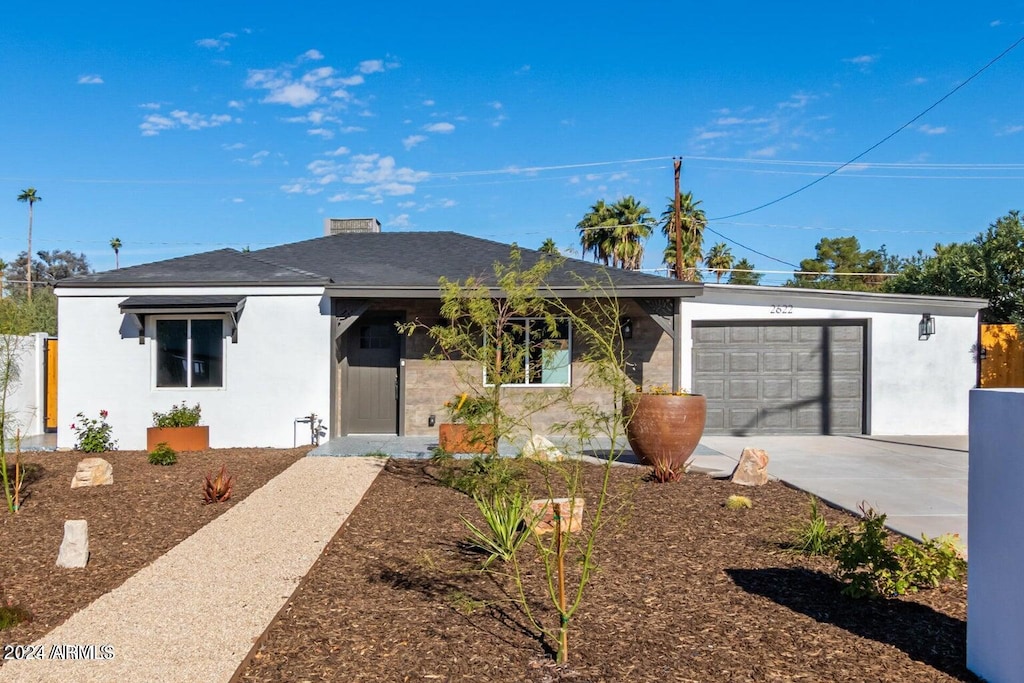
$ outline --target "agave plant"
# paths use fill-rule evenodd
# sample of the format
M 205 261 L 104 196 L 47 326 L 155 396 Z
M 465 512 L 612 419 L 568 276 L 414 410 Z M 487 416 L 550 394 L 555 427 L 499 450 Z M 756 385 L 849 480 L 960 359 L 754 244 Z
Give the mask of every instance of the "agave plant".
M 205 478 L 204 491 L 204 503 L 215 503 L 227 501 L 231 497 L 233 488 L 233 477 L 228 476 L 225 465 L 222 465 L 221 470 L 215 478 L 211 479 L 211 477 L 208 473 Z

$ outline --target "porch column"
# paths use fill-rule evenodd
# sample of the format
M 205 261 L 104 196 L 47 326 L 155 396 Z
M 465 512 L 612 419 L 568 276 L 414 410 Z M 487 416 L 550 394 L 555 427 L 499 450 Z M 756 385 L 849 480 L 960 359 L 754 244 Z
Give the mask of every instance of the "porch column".
M 681 310 L 682 298 L 678 297 L 672 299 L 673 312 L 672 325 L 673 332 L 672 337 L 673 350 L 672 357 L 672 389 L 673 393 L 681 391 L 683 385 L 681 376 L 682 372 L 682 356 L 683 349 L 681 327 L 682 329 L 682 317 Z

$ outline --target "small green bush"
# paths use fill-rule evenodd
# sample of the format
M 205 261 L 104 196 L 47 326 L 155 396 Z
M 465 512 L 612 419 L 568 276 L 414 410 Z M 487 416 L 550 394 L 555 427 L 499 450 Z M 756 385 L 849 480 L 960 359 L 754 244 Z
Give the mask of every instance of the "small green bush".
M 76 437 L 76 450 L 89 453 L 99 453 L 116 449 L 117 441 L 111 438 L 112 427 L 106 420 L 109 413 L 105 410 L 99 410 L 99 419 L 86 417 L 82 411 L 76 415 L 76 422 L 70 426 Z
M 471 545 L 489 555 L 483 564 L 484 569 L 499 558 L 507 563 L 530 535 L 530 525 L 527 519 L 528 505 L 522 494 L 518 491 L 508 495 L 495 495 L 488 498 L 474 497 L 478 509 L 486 522 L 487 530 L 482 530 L 465 517 L 461 519 L 472 534 Z
M 909 580 L 914 588 L 934 588 L 946 580 L 961 580 L 966 574 L 967 567 L 957 535 L 947 534 L 932 539 L 922 534 L 920 544 L 908 538 L 901 538 L 895 545 L 893 549 L 908 573 Z
M 31 621 L 31 614 L 26 610 L 19 606 L 11 604 L 0 604 L 0 630 L 11 628 L 23 622 Z
M 174 404 L 171 409 L 166 412 L 153 412 L 153 426 L 161 428 L 197 426 L 200 422 L 201 412 L 200 404 L 196 403 L 193 407 L 188 407 L 184 400 L 180 405 Z
M 752 507 L 752 503 L 751 499 L 745 496 L 735 495 L 730 495 L 725 503 L 725 507 L 730 510 L 751 509 Z
M 818 499 L 812 495 L 809 500 L 809 518 L 790 529 L 793 539 L 790 545 L 791 549 L 797 552 L 808 555 L 832 555 L 841 536 L 841 532 L 829 527 L 828 522 L 821 513 Z
M 435 457 L 431 460 L 440 467 L 440 480 L 442 484 L 473 497 L 482 497 L 505 496 L 521 490 L 524 485 L 525 476 L 521 460 L 479 454 L 468 460 L 457 459 L 452 456 L 435 452 Z
M 150 464 L 164 466 L 174 465 L 177 461 L 176 452 L 165 442 L 160 442 L 155 447 L 148 455 L 148 460 Z

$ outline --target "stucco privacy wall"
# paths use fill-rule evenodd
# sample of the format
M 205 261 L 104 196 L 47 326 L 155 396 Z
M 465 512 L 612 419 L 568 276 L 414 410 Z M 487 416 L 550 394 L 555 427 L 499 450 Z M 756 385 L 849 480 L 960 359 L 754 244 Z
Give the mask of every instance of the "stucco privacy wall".
M 968 574 L 967 665 L 976 674 L 989 681 L 1024 681 L 1024 592 L 1020 588 L 1020 577 L 1024 569 L 1024 505 L 1020 494 L 1024 487 L 1024 468 L 1020 467 L 1020 454 L 1024 448 L 1024 389 L 978 389 L 971 392 L 970 405 L 968 516 L 970 547 Z
M 145 343 L 140 346 L 133 318 L 120 313 L 118 303 L 132 295 L 196 295 L 195 288 L 161 288 L 158 293 L 146 288 L 57 290 L 61 329 L 59 362 L 58 447 L 74 447 L 75 437 L 69 427 L 78 411 L 95 418 L 101 408 L 110 412 L 108 420 L 121 449 L 145 449 L 145 428 L 152 425 L 152 411 L 164 411 L 180 401 L 202 404 L 202 423 L 209 426 L 212 447 L 251 446 L 292 447 L 294 419 L 313 412 L 325 417 L 329 411 L 330 319 L 321 288 L 254 288 L 204 287 L 201 293 L 245 295 L 247 299 L 238 324 L 238 343 L 231 343 L 229 326 L 225 324 L 224 383 L 223 388 L 155 389 L 152 370 L 155 359 L 152 319 L 148 319 Z M 308 427 L 299 433 L 300 443 L 309 438 Z
M 684 331 L 697 321 L 728 320 L 792 324 L 802 320 L 867 320 L 868 433 L 879 435 L 909 435 L 918 434 L 951 435 L 967 433 L 969 392 L 976 386 L 977 374 L 975 352 L 978 330 L 978 311 L 986 302 L 979 300 L 944 300 L 937 298 L 862 294 L 789 289 L 706 285 L 702 297 L 683 301 L 682 310 Z M 683 332 L 682 375 L 685 383 L 692 379 L 692 335 Z M 923 313 L 930 313 L 936 321 L 936 333 L 927 340 L 918 340 L 918 326 Z
M 26 336 L 5 336 L 4 347 L 0 352 L 15 354 L 18 369 L 17 379 L 9 385 L 4 408 L 9 416 L 7 437 L 13 437 L 19 428 L 23 437 L 44 434 L 45 386 L 45 343 L 48 336 L 45 332 Z

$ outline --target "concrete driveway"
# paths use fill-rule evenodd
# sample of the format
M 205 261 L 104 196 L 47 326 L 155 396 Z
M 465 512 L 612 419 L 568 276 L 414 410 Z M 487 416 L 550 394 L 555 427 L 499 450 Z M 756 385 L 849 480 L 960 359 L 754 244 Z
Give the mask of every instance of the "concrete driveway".
M 930 537 L 956 532 L 967 547 L 968 436 L 705 436 L 693 461 L 696 466 L 723 470 L 732 468 L 745 447 L 763 448 L 769 455 L 769 474 L 834 505 L 855 512 L 862 501 L 887 516 L 887 527 L 917 539 L 924 533 Z

